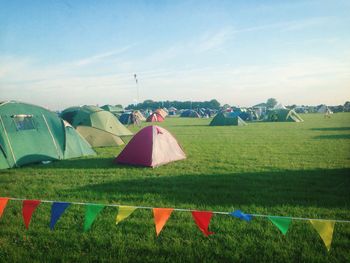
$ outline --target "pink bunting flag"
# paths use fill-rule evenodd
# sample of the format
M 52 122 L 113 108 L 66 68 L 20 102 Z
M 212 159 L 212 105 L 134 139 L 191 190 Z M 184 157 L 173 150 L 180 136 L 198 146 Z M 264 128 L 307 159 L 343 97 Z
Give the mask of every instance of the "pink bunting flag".
M 208 229 L 213 212 L 207 211 L 193 211 L 192 214 L 193 217 L 195 222 L 199 228 L 203 233 L 206 236 L 210 236 L 208 235 L 214 234 L 214 232 L 210 232 Z
M 23 206 L 22 211 L 24 222 L 27 229 L 29 228 L 29 225 L 31 220 L 32 214 L 33 214 L 35 210 L 41 202 L 40 200 L 24 200 L 23 202 Z
M 6 206 L 9 199 L 10 198 L 6 198 L 2 197 L 0 199 L 0 217 L 1 219 L 4 210 Z

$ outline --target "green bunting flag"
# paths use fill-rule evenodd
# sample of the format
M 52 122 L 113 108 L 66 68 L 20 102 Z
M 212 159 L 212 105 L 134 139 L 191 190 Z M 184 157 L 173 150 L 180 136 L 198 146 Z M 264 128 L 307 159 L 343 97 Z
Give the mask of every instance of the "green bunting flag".
M 281 217 L 269 216 L 268 218 L 282 233 L 284 236 L 287 233 L 289 226 L 292 220 L 291 218 L 285 217 Z
M 91 227 L 92 224 L 97 216 L 101 211 L 104 207 L 104 205 L 87 204 L 86 207 L 85 218 L 84 227 L 84 231 L 88 231 Z

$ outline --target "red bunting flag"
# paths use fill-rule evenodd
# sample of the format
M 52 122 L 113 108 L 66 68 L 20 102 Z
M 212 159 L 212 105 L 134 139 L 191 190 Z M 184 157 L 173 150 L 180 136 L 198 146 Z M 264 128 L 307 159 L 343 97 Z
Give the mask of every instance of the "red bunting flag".
M 29 228 L 29 225 L 31 220 L 32 214 L 33 214 L 35 210 L 41 202 L 40 200 L 24 200 L 23 202 L 23 206 L 22 211 L 24 222 L 27 229 Z
M 209 236 L 210 235 L 215 233 L 213 232 L 209 232 L 208 227 L 210 223 L 211 218 L 213 214 L 213 212 L 207 211 L 193 211 L 192 213 L 193 219 L 194 217 L 195 222 L 199 228 L 203 233 L 205 236 Z
M 157 236 L 158 236 L 162 229 L 165 225 L 170 216 L 174 209 L 172 208 L 153 208 L 153 211 L 155 224 Z
M 4 210 L 6 206 L 9 199 L 10 198 L 5 198 L 1 197 L 0 200 L 0 217 L 1 219 Z

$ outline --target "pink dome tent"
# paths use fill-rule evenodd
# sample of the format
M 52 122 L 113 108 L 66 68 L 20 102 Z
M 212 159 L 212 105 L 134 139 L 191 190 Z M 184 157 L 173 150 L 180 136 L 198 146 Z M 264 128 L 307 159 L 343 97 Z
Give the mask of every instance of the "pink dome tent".
M 149 122 L 162 122 L 164 121 L 164 117 L 159 113 L 157 112 L 153 112 L 147 119 L 146 121 Z
M 158 126 L 147 126 L 138 132 L 132 139 L 125 147 L 121 153 L 116 157 L 115 162 L 117 163 L 141 166 L 154 167 L 166 164 L 174 161 L 181 160 L 187 158 L 181 147 L 171 133 L 164 129 Z

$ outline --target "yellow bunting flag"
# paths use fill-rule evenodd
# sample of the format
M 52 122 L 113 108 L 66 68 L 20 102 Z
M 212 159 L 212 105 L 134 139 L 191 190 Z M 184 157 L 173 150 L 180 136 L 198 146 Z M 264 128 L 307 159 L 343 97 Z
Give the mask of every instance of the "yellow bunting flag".
M 319 234 L 328 250 L 329 252 L 331 245 L 333 236 L 333 232 L 335 223 L 334 221 L 326 220 L 310 220 L 310 222 Z
M 126 206 L 119 206 L 118 214 L 116 218 L 116 224 L 117 224 L 129 216 L 137 209 L 136 207 Z
M 157 236 L 158 236 L 162 229 L 165 225 L 170 216 L 174 209 L 170 208 L 153 208 L 153 211 L 155 224 Z

